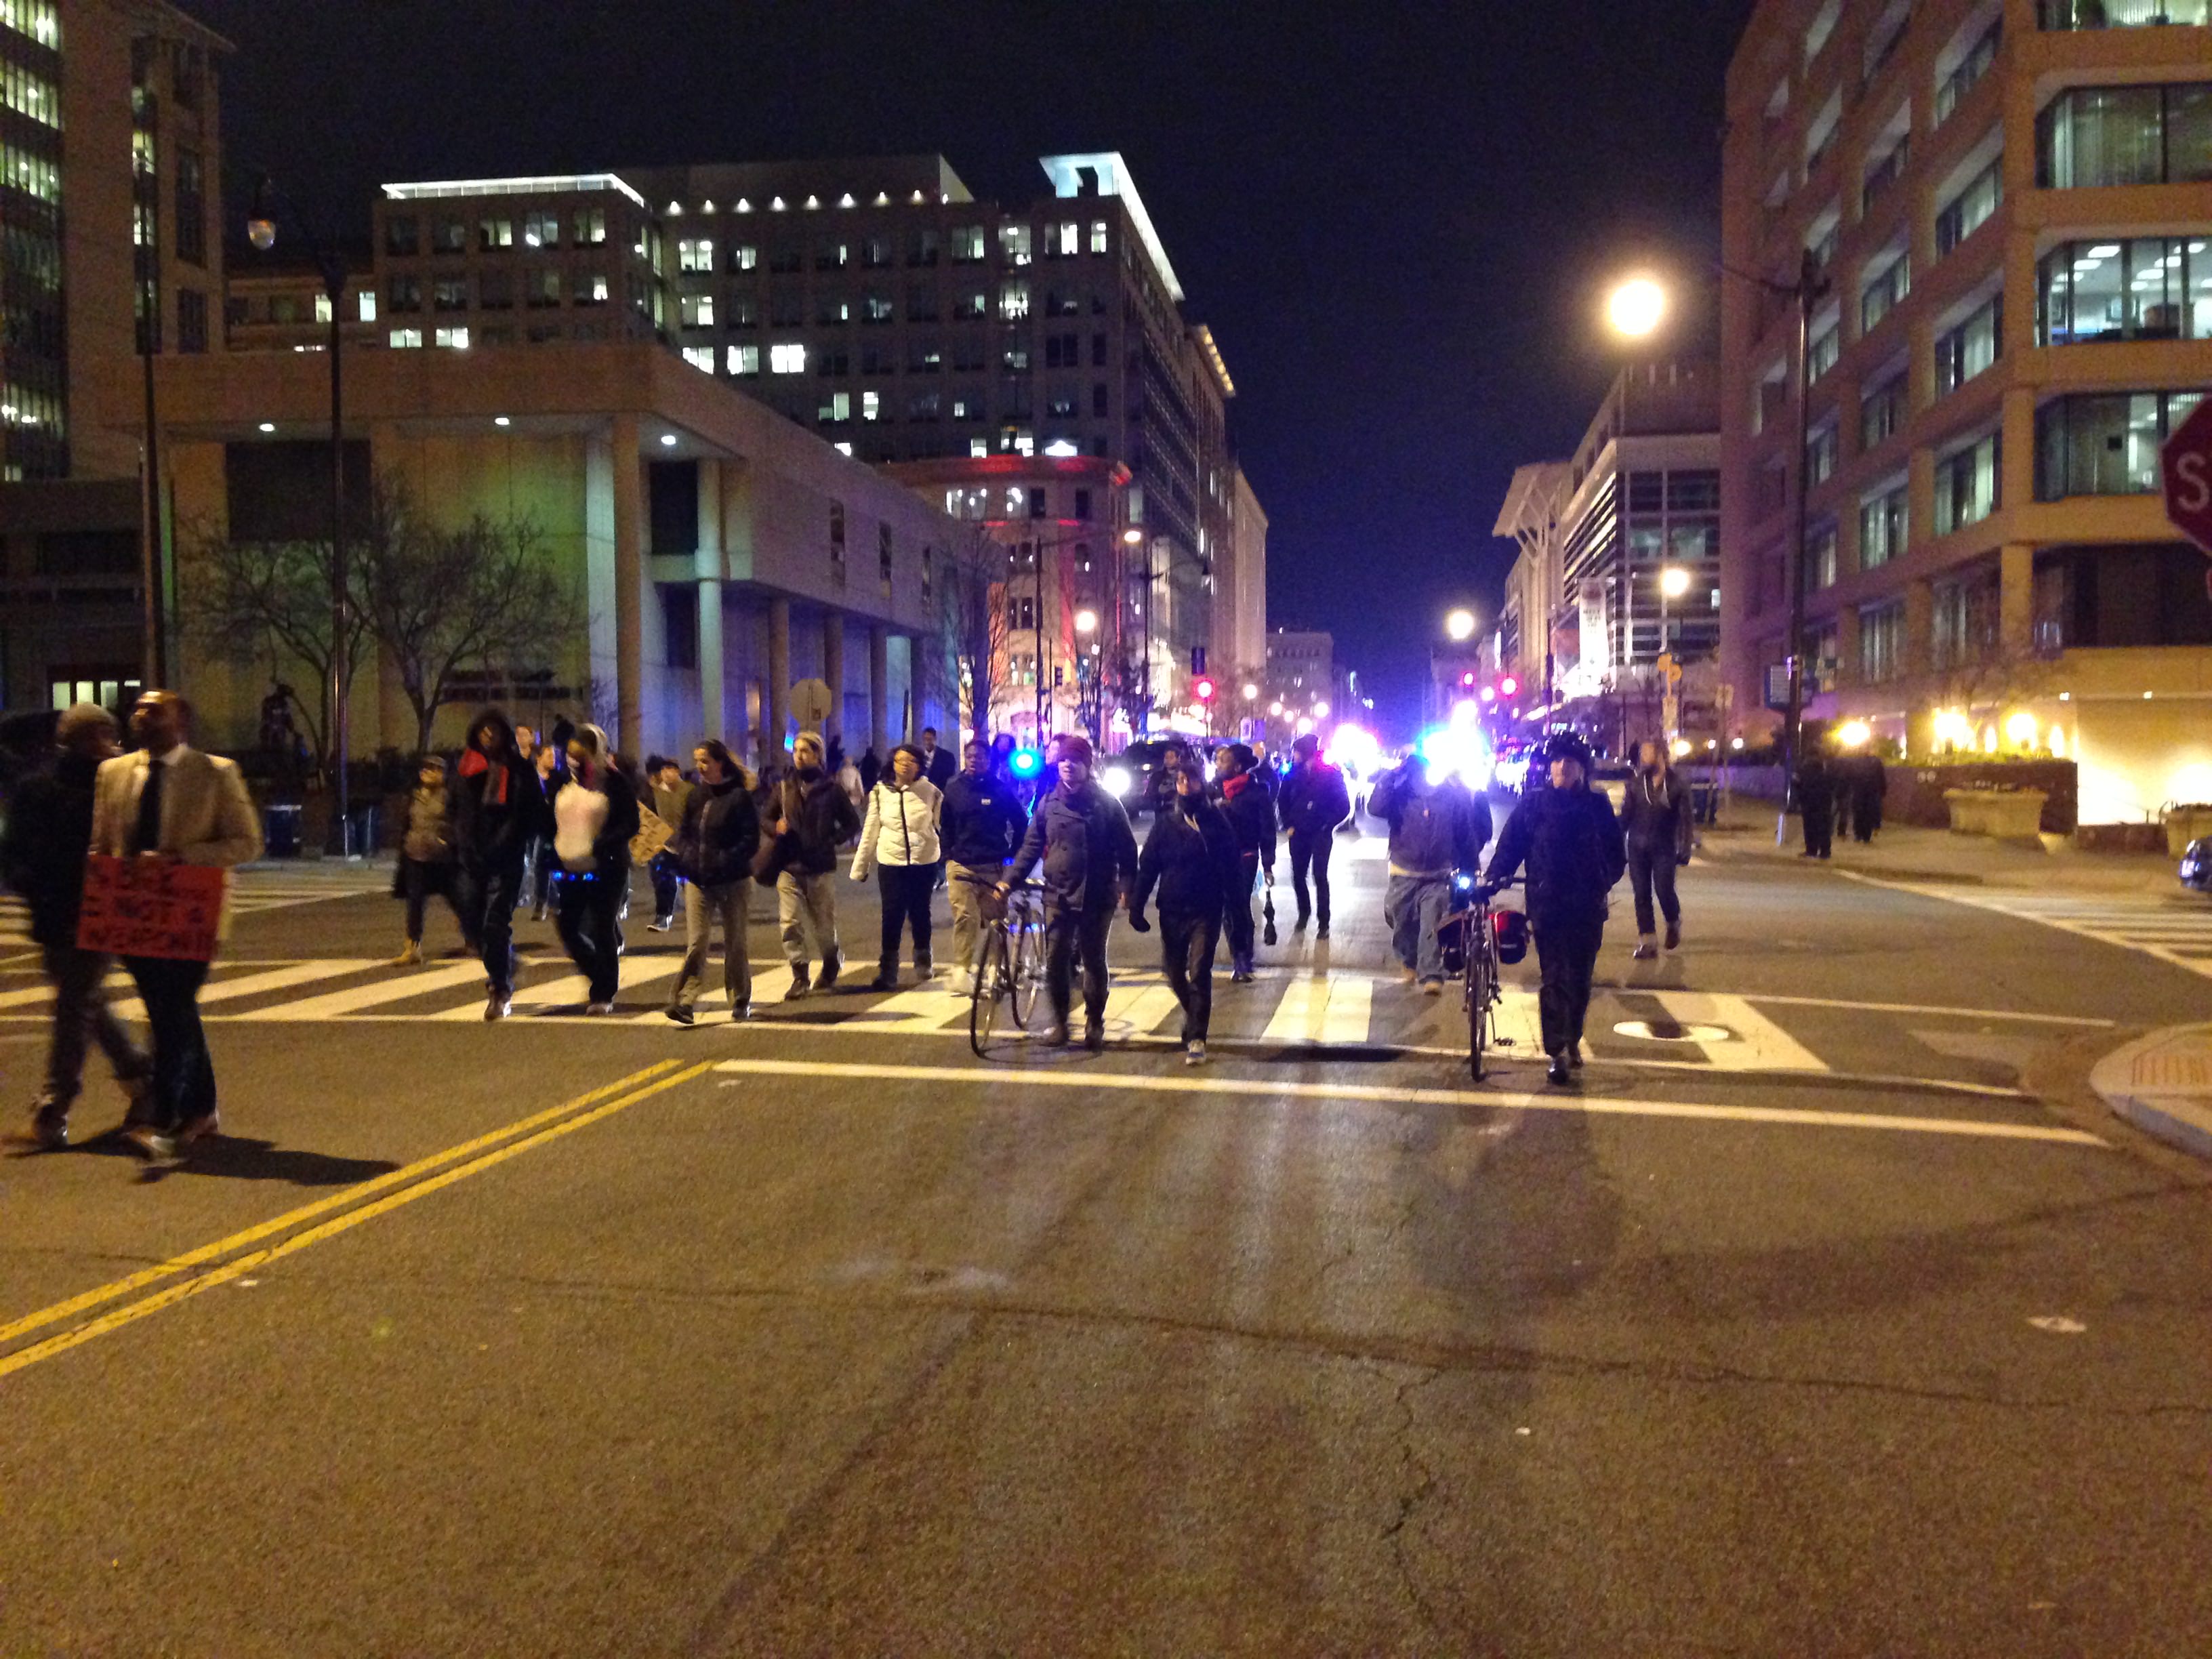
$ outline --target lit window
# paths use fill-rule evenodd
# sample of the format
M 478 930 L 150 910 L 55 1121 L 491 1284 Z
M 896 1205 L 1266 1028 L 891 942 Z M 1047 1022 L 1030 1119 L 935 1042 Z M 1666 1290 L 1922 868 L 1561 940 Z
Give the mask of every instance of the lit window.
M 439 347 L 465 349 L 470 346 L 470 330 L 466 325 L 438 328 L 435 331 L 434 343 Z
M 571 222 L 572 244 L 578 246 L 603 244 L 607 240 L 605 209 L 593 208 L 586 210 L 579 209 L 573 213 Z
M 978 225 L 956 228 L 951 233 L 951 258 L 957 262 L 974 262 L 982 260 L 985 253 L 985 240 L 983 228 Z
M 604 274 L 594 273 L 588 278 L 588 295 L 590 303 L 605 303 L 609 298 L 609 285 L 607 276 Z
M 1012 266 L 1025 266 L 1031 263 L 1031 232 L 1028 225 L 1007 225 L 1000 227 L 1000 234 L 1002 258 L 1005 263 Z
M 703 373 L 713 374 L 714 368 L 714 355 L 711 347 L 687 347 L 683 349 L 682 355 L 685 362 Z
M 803 343 L 780 343 L 772 345 L 770 350 L 770 371 L 777 374 L 796 374 L 804 373 L 806 367 L 806 348 Z
M 1807 384 L 1814 384 L 1835 366 L 1840 354 L 1840 328 L 1835 321 L 1830 320 L 1823 331 L 1814 337 L 1809 344 L 1806 372 Z
M 2002 297 L 2001 293 L 1993 295 L 1963 320 L 1938 337 L 1935 345 L 1937 396 L 1949 393 L 1990 367 L 2002 353 Z
M 710 239 L 681 239 L 678 243 L 678 270 L 684 272 L 711 272 L 714 269 L 714 241 Z
M 1102 220 L 1091 222 L 1089 236 L 1089 252 L 1095 254 L 1101 254 L 1109 252 L 1109 231 L 1108 222 Z
M 313 311 L 314 319 L 317 323 L 327 325 L 331 319 L 333 305 L 327 292 L 315 295 L 313 301 Z
M 2002 162 L 1994 160 L 1939 210 L 1936 225 L 1938 256 L 1948 253 L 1996 213 L 2002 200 Z
M 760 349 L 757 344 L 729 345 L 726 349 L 725 358 L 726 372 L 732 376 L 744 377 L 757 376 L 760 372 Z
M 420 348 L 423 343 L 422 331 L 418 328 L 398 328 L 390 331 L 388 340 L 389 345 L 393 349 Z
M 1878 492 L 1863 498 L 1859 508 L 1859 569 L 1875 569 L 1904 555 L 1909 540 L 1909 509 L 1907 485 L 1901 478 Z
M 377 320 L 378 308 L 376 293 L 372 289 L 365 289 L 357 293 L 359 321 L 372 322 Z
M 531 271 L 527 285 L 527 304 L 533 308 L 557 307 L 561 303 L 562 283 L 560 270 L 548 269 Z
M 680 311 L 682 323 L 684 327 L 711 327 L 714 321 L 714 296 L 710 294 L 684 295 L 681 298 Z
M 560 227 L 558 216 L 551 211 L 538 210 L 526 215 L 524 223 L 524 240 L 526 246 L 535 249 L 558 247 L 560 239 Z
M 513 246 L 514 234 L 513 222 L 508 219 L 487 216 L 480 219 L 478 228 L 478 246 L 483 250 L 503 249 Z
M 1028 317 L 1030 309 L 1030 293 L 1028 284 L 1023 282 L 1009 282 L 1000 285 L 999 301 L 999 315 L 1002 320 L 1016 320 Z
M 843 391 L 824 393 L 817 407 L 817 420 L 828 423 L 843 423 L 851 420 L 851 393 Z
M 871 390 L 862 392 L 861 418 L 866 422 L 876 422 L 881 418 L 881 403 L 880 395 L 877 391 Z
M 1075 222 L 1062 222 L 1053 227 L 1050 234 L 1052 239 L 1050 251 L 1054 255 L 1062 257 L 1074 256 L 1080 252 L 1080 226 Z
M 1936 534 L 1945 534 L 1988 518 L 2000 505 L 2001 443 L 1999 434 L 1993 432 L 1979 441 L 1936 462 L 1935 483 Z
M 732 251 L 732 269 L 741 271 L 749 271 L 757 268 L 758 261 L 758 247 L 753 245 L 737 245 Z
M 854 455 L 854 445 L 848 441 L 838 441 L 832 445 L 841 454 L 849 459 Z

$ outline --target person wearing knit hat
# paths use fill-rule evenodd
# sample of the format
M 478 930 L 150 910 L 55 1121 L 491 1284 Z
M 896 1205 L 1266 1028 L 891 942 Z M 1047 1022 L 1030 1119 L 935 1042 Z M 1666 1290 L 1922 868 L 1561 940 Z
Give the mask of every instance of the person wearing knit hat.
M 58 752 L 51 766 L 19 784 L 11 799 L 4 842 L 0 840 L 0 875 L 30 906 L 33 940 L 41 947 L 45 971 L 55 994 L 46 1078 L 33 1108 L 32 1137 L 41 1146 L 56 1150 L 69 1145 L 69 1114 L 79 1092 L 88 1042 L 97 1041 L 129 1098 L 133 1118 L 143 1115 L 151 1062 L 111 1012 L 104 985 L 112 961 L 106 954 L 78 950 L 75 941 L 94 812 L 95 773 L 102 762 L 120 753 L 115 716 L 99 705 L 81 702 L 63 713 L 56 729 Z
M 1116 902 L 1125 902 L 1137 879 L 1137 846 L 1121 803 L 1091 778 L 1092 748 L 1087 738 L 1071 733 L 1055 740 L 1058 785 L 1040 799 L 1018 854 L 997 890 L 1001 900 L 1041 864 L 1045 900 L 1047 985 L 1054 1021 L 1047 1042 L 1062 1046 L 1068 1042 L 1074 956 L 1080 954 L 1084 968 L 1087 1045 L 1094 1053 L 1103 1048 L 1108 986 L 1107 940 Z

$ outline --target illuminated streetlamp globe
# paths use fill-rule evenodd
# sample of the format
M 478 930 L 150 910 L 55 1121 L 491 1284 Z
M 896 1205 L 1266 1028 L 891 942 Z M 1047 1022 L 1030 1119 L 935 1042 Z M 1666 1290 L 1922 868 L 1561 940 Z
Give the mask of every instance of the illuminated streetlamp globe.
M 1606 311 L 1608 325 L 1616 333 L 1629 338 L 1646 338 L 1656 331 L 1665 317 L 1668 301 L 1665 289 L 1650 276 L 1638 276 L 1621 283 L 1607 298 Z
M 1326 719 L 1330 712 L 1330 705 L 1326 700 L 1315 702 L 1312 709 L 1314 717 L 1317 720 Z
M 1121 539 L 1125 544 L 1133 547 L 1141 544 L 1144 538 L 1142 531 L 1134 527 L 1125 530 L 1122 533 Z
M 1661 592 L 1670 599 L 1679 599 L 1686 593 L 1691 584 L 1690 572 L 1680 566 L 1670 566 L 1662 570 L 1660 580 Z
M 1449 638 L 1455 642 L 1464 642 L 1472 637 L 1477 626 L 1475 617 L 1472 611 L 1463 607 L 1449 611 L 1444 620 L 1445 630 Z
M 1079 635 L 1089 635 L 1097 629 L 1098 623 L 1097 612 L 1087 608 L 1078 611 L 1074 618 L 1074 627 Z
M 1256 700 L 1259 695 L 1259 687 L 1255 684 L 1247 682 L 1242 686 L 1241 690 L 1243 697 L 1249 702 Z

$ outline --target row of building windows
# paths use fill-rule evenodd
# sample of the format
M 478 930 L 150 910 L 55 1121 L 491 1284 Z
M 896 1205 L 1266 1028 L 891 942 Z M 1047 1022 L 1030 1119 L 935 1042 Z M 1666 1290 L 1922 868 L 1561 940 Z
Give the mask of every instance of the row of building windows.
M 2212 82 L 2179 85 L 2077 88 L 2061 93 L 2039 115 L 2038 124 L 2038 183 L 2042 189 L 2068 189 L 2212 181 Z
M 817 271 L 890 267 L 899 258 L 895 238 L 883 235 L 768 247 L 765 264 L 771 272 L 796 273 L 811 262 Z M 1077 221 L 1047 224 L 1036 237 L 1029 225 L 1003 225 L 999 231 L 1001 260 L 1011 267 L 1028 266 L 1039 241 L 1047 259 L 1110 252 L 1109 222 L 1097 219 L 1085 227 Z M 427 240 L 418 215 L 391 215 L 385 219 L 385 249 L 392 256 L 460 255 L 470 252 L 471 224 L 465 215 L 445 214 L 431 216 Z M 943 252 L 953 263 L 981 263 L 987 257 L 988 240 L 982 225 L 955 227 L 942 238 L 933 227 L 910 231 L 903 240 L 904 263 L 910 268 L 934 267 Z M 562 217 L 556 210 L 535 210 L 520 218 L 520 246 L 548 252 L 562 246 Z M 517 220 L 510 215 L 484 214 L 474 220 L 474 246 L 477 252 L 502 252 L 517 246 Z M 718 239 L 708 234 L 675 238 L 677 270 L 686 274 L 716 271 Z M 599 246 L 608 240 L 605 209 L 574 209 L 567 220 L 569 247 Z M 731 240 L 719 244 L 726 250 L 726 270 L 749 273 L 763 263 L 762 243 Z M 638 252 L 649 251 L 642 231 Z
M 35 154 L 12 144 L 0 143 L 0 185 L 20 191 L 46 203 L 58 203 L 60 197 L 59 165 L 52 159 Z
M 2212 24 L 2212 0 L 2039 0 L 2039 27 L 2051 31 L 2097 30 L 2117 27 Z
M 2075 495 L 2156 495 L 2160 489 L 2160 447 L 2205 395 L 2202 392 L 2148 392 L 2069 395 L 2045 404 L 2037 411 L 2037 500 L 2048 502 Z
M 46 47 L 58 50 L 59 46 L 56 0 L 0 0 L 0 26 L 20 33 Z
M 2039 264 L 2038 342 L 2045 346 L 2132 339 L 2212 339 L 2212 259 L 2206 238 L 2197 237 L 2066 243 L 2053 249 Z
M 0 59 L 0 105 L 42 125 L 59 130 L 63 122 L 58 88 L 52 82 L 30 70 L 6 59 Z

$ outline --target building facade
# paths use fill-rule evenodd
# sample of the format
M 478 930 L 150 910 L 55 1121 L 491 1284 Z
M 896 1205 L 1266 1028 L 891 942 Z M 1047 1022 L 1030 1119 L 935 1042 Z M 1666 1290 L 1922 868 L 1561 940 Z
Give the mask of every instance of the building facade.
M 322 267 L 295 240 L 272 255 L 250 255 L 227 272 L 224 340 L 227 349 L 318 352 L 327 349 L 333 307 Z M 380 319 L 378 287 L 373 264 L 366 248 L 342 250 L 335 256 L 344 279 L 337 303 L 343 352 L 381 348 L 386 339 Z
M 1293 629 L 1278 627 L 1267 635 L 1266 674 L 1251 704 L 1264 705 L 1267 720 L 1265 729 L 1273 741 L 1284 742 L 1301 731 L 1324 729 L 1346 714 L 1346 700 L 1334 658 L 1333 635 L 1326 631 Z M 1242 698 L 1243 686 L 1224 684 L 1223 693 Z
M 1810 714 L 1862 718 L 1917 755 L 1958 748 L 2075 758 L 2084 823 L 2138 820 L 2167 801 L 2212 795 L 2212 612 L 2203 558 L 2166 521 L 2158 495 L 2157 447 L 2212 380 L 2212 5 L 2189 0 L 1767 0 L 1754 13 L 1729 70 L 1723 211 L 1724 259 L 1789 285 L 1808 252 L 1824 283 L 1808 327 L 1808 443 L 1796 453 L 1796 302 L 1740 280 L 1723 284 L 1724 628 L 1729 678 L 1746 706 L 1764 699 L 1787 647 L 1792 557 L 1802 562 Z M 1809 532 L 1797 547 L 1793 502 L 1805 486 Z
M 1651 694 L 1662 653 L 1680 666 L 1714 659 L 1721 635 L 1721 477 L 1717 375 L 1710 363 L 1637 365 L 1619 375 L 1571 460 L 1521 468 L 1501 512 L 1497 533 L 1514 537 L 1520 548 L 1508 583 L 1495 655 L 1500 666 L 1510 665 L 1534 708 L 1548 683 L 1553 714 L 1571 720 Z
M 972 564 L 969 532 L 901 486 L 647 343 L 364 354 L 347 370 L 348 477 L 398 480 L 428 520 L 453 526 L 478 513 L 531 526 L 546 580 L 574 594 L 578 624 L 547 640 L 532 660 L 471 664 L 470 696 L 506 700 L 535 723 L 561 714 L 605 723 L 625 753 L 685 753 L 702 735 L 719 735 L 755 762 L 775 756 L 799 723 L 797 689 L 819 679 L 831 697 L 823 726 L 857 750 L 957 720 L 957 646 L 949 620 Z M 328 537 L 327 368 L 313 354 L 267 351 L 162 361 L 163 477 L 181 526 L 179 560 L 189 586 L 198 537 L 233 543 L 317 542 Z M 192 627 L 188 598 L 182 629 L 184 672 L 213 746 L 249 748 L 271 678 L 313 688 L 317 677 L 246 641 L 213 641 Z M 356 678 L 349 705 L 356 755 L 412 748 L 416 724 L 388 653 Z M 100 379 L 94 418 L 119 429 L 137 420 L 136 375 L 126 361 Z M 471 704 L 464 701 L 439 715 L 432 742 L 458 744 Z
M 1042 158 L 1053 193 L 1022 205 L 977 201 L 942 156 L 638 168 L 590 175 L 386 185 L 377 204 L 374 246 L 381 325 L 388 346 L 430 349 L 621 339 L 659 340 L 700 372 L 728 381 L 856 458 L 873 464 L 1081 457 L 1119 462 L 1128 470 L 1127 514 L 1151 544 L 1152 696 L 1161 708 L 1186 691 L 1190 648 L 1213 641 L 1215 605 L 1233 560 L 1236 476 L 1224 424 L 1233 384 L 1209 331 L 1182 318 L 1183 289 L 1120 156 L 1109 153 Z

